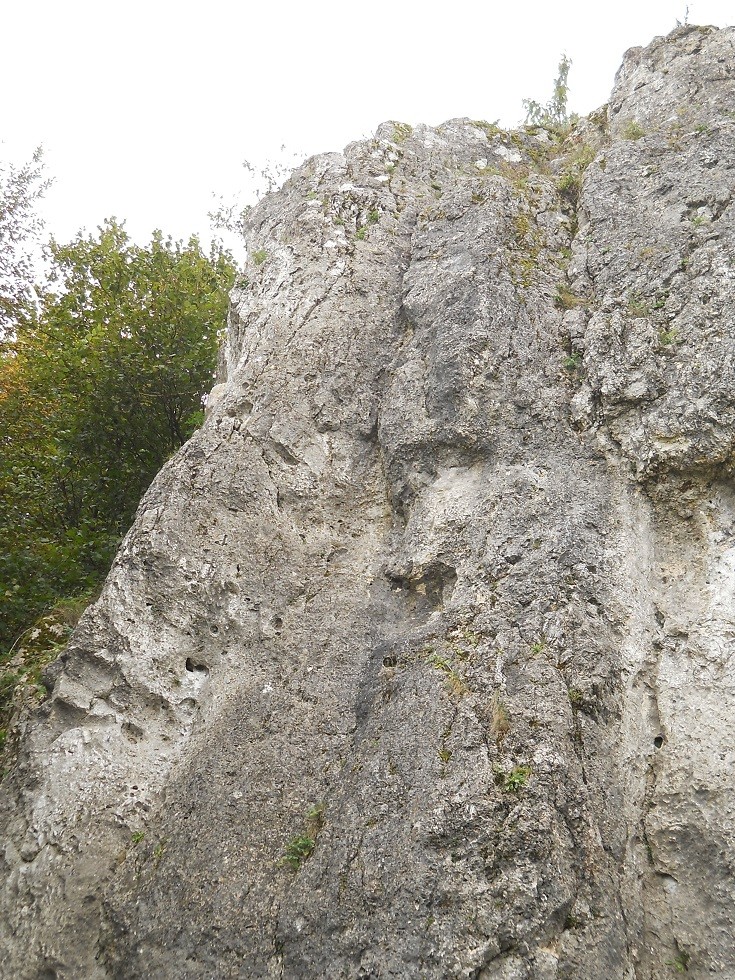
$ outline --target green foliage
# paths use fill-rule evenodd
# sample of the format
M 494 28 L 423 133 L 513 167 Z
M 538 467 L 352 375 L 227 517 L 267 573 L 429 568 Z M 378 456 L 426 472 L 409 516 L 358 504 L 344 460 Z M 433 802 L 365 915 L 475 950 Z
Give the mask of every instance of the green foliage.
M 393 122 L 393 126 L 392 141 L 399 144 L 404 142 L 413 132 L 413 128 L 410 124 L 397 122 Z
M 556 293 L 554 297 L 554 304 L 557 309 L 569 310 L 579 306 L 584 305 L 585 301 L 582 297 L 577 296 L 569 286 L 564 283 L 560 283 L 557 287 Z
M 253 260 L 256 265 L 260 265 L 264 263 L 267 259 L 268 255 L 267 251 L 261 249 L 254 252 L 252 255 Z
M 325 815 L 325 803 L 317 803 L 308 810 L 306 819 L 309 832 L 315 837 L 322 828 L 324 823 Z
M 359 240 L 363 240 L 366 238 L 366 234 L 367 230 L 366 226 L 363 226 L 357 229 L 355 237 Z
M 554 83 L 553 94 L 551 99 L 545 106 L 533 100 L 523 99 L 523 106 L 526 113 L 525 120 L 525 125 L 540 127 L 558 135 L 565 135 L 576 119 L 575 115 L 570 115 L 568 109 L 568 76 L 572 62 L 566 55 L 562 55 L 558 65 L 558 73 Z
M 514 767 L 512 771 L 505 777 L 504 788 L 510 792 L 517 792 L 526 786 L 532 771 L 530 766 L 523 765 Z
M 569 698 L 572 708 L 575 710 L 583 704 L 584 700 L 583 692 L 577 688 L 570 688 L 568 691 Z
M 491 122 L 484 120 L 472 120 L 472 125 L 483 130 L 488 140 L 492 140 L 499 135 L 503 133 L 503 131 L 498 124 L 498 120 Z
M 156 845 L 151 854 L 151 858 L 154 869 L 157 869 L 165 852 L 168 841 L 164 838 Z
M 292 839 L 287 845 L 282 858 L 282 863 L 287 864 L 295 871 L 299 870 L 302 862 L 312 855 L 315 845 L 315 838 L 304 835 L 300 835 Z
M 583 177 L 587 168 L 594 159 L 595 155 L 594 150 L 588 144 L 583 144 L 566 157 L 566 164 L 557 181 L 557 188 L 563 199 L 576 209 L 582 185 Z
M 244 160 L 242 165 L 246 173 L 241 186 L 243 190 L 236 198 L 227 200 L 221 196 L 216 206 L 208 215 L 214 228 L 225 231 L 241 239 L 246 239 L 248 219 L 254 203 L 267 194 L 271 193 L 284 183 L 296 167 L 303 163 L 305 156 L 303 152 L 289 149 L 283 144 L 276 157 L 264 160 Z M 307 194 L 307 199 L 316 199 Z
M 635 141 L 645 136 L 645 131 L 641 125 L 635 120 L 629 120 L 622 129 L 622 137 L 624 140 Z
M 145 831 L 136 831 L 132 833 L 131 838 L 132 843 L 136 845 L 144 840 L 145 836 Z
M 74 599 L 60 602 L 36 620 L 18 636 L 10 649 L 0 651 L 0 755 L 5 747 L 8 733 L 24 710 L 35 705 L 45 697 L 47 693 L 42 677 L 43 668 L 58 657 L 82 613 L 95 596 L 87 594 Z
M 677 973 L 684 973 L 688 972 L 689 964 L 691 960 L 691 955 L 686 952 L 681 952 L 672 960 L 666 961 L 666 965 L 672 966 Z
M 491 729 L 498 745 L 501 745 L 505 737 L 510 730 L 510 716 L 507 707 L 497 691 L 495 692 L 492 699 L 491 706 Z
M 325 815 L 325 804 L 320 802 L 311 806 L 307 812 L 305 832 L 292 838 L 288 843 L 279 862 L 280 866 L 287 865 L 294 871 L 298 871 L 304 861 L 310 857 L 316 847 L 316 840 L 324 825 Z
M 34 270 L 33 266 L 32 247 L 41 229 L 41 222 L 35 212 L 35 204 L 51 183 L 43 177 L 42 149 L 38 148 L 29 162 L 19 167 L 6 163 L 0 163 L 0 336 L 13 329 L 18 317 L 27 312 L 32 303 Z
M 644 318 L 649 316 L 651 312 L 648 302 L 644 298 L 637 294 L 630 294 L 627 299 L 627 309 L 629 314 L 635 318 Z
M 677 328 L 673 328 L 668 330 L 664 330 L 659 333 L 659 343 L 663 346 L 668 346 L 676 344 L 680 340 Z
M 466 682 L 452 661 L 432 651 L 425 662 L 445 675 L 445 685 L 449 693 L 460 697 L 470 692 Z
M 129 525 L 142 494 L 164 461 L 187 440 L 201 420 L 201 397 L 211 386 L 220 331 L 225 321 L 227 293 L 235 274 L 228 256 L 218 250 L 204 256 L 195 238 L 183 245 L 156 233 L 149 247 L 134 246 L 120 224 L 109 220 L 95 236 L 79 236 L 68 245 L 50 244 L 52 288 L 41 295 L 38 310 L 18 318 L 13 335 L 0 340 L 0 604 L 0 654 L 59 596 L 75 596 L 92 590 L 105 574 L 121 536 Z

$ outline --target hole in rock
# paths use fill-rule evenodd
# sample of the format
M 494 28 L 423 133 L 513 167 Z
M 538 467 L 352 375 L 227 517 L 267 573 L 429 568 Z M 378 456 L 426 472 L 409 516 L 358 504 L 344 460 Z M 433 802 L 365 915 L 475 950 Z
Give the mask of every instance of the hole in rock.
M 457 574 L 455 568 L 441 561 L 435 561 L 425 566 L 411 567 L 404 572 L 400 571 L 386 570 L 385 574 L 394 592 L 401 594 L 407 599 L 409 608 L 416 614 L 426 616 L 449 601 L 457 580 Z
M 654 738 L 654 745 L 656 749 L 662 748 L 664 741 L 663 736 L 659 735 Z
M 394 655 L 389 655 L 383 658 L 382 663 L 384 667 L 395 667 L 397 664 L 397 657 Z
M 195 673 L 206 676 L 208 675 L 209 671 L 208 667 L 206 665 L 197 663 L 189 657 L 186 660 L 185 666 L 187 671 L 191 673 Z
M 132 740 L 135 741 L 139 740 L 144 734 L 143 729 L 138 725 L 131 721 L 125 721 L 122 725 L 122 730 L 125 735 Z
M 272 623 L 275 630 L 281 630 L 283 623 L 282 617 L 277 615 L 273 617 Z
M 215 635 L 219 632 L 219 627 L 215 624 L 211 624 L 210 629 L 211 633 Z

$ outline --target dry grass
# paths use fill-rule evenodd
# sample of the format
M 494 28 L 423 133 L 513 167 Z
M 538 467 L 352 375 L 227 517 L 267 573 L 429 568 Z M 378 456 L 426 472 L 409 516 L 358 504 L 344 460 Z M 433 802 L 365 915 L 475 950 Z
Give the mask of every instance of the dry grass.
M 510 729 L 510 717 L 506 706 L 497 691 L 493 695 L 491 705 L 491 729 L 498 745 L 500 746 Z

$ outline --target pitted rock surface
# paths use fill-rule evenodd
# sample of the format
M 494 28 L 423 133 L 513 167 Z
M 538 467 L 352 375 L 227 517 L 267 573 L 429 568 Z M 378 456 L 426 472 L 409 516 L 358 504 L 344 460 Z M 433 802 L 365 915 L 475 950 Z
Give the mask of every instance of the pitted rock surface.
M 731 460 L 735 434 L 735 29 L 683 28 L 625 56 L 610 102 L 557 147 L 545 132 L 506 133 L 482 123 L 455 119 L 437 128 L 384 124 L 373 139 L 309 161 L 249 219 L 249 262 L 233 295 L 228 334 L 205 425 L 164 468 L 144 498 L 101 595 L 48 675 L 52 696 L 24 727 L 17 763 L 2 784 L 1 976 L 10 980 L 133 978 L 473 978 L 483 980 L 661 980 L 683 970 L 694 978 L 735 976 L 734 794 L 735 504 Z

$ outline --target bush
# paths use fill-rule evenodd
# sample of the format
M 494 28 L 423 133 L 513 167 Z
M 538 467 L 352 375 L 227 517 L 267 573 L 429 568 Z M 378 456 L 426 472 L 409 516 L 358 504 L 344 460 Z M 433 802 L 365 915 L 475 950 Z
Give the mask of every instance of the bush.
M 568 77 L 572 62 L 566 55 L 562 55 L 558 65 L 558 73 L 555 80 L 552 99 L 545 105 L 529 99 L 523 99 L 523 107 L 526 112 L 525 125 L 540 127 L 560 136 L 566 135 L 570 127 L 576 120 L 577 116 L 568 112 Z

